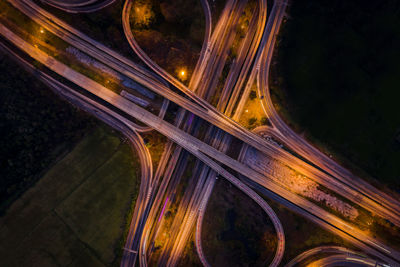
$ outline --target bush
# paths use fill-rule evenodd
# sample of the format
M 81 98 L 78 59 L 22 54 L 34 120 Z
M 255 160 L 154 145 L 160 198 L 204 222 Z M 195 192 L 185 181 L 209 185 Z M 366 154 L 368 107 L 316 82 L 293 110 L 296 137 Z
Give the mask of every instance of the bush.
M 252 91 L 254 90 L 251 91 L 249 96 L 251 100 L 254 100 L 257 96 L 257 95 L 256 91 Z
M 250 121 L 248 121 L 250 126 L 256 123 L 257 119 L 258 118 L 253 117 L 248 120 Z
M 261 124 L 264 125 L 269 125 L 270 127 L 271 124 L 268 118 L 266 117 L 262 117 L 261 120 Z

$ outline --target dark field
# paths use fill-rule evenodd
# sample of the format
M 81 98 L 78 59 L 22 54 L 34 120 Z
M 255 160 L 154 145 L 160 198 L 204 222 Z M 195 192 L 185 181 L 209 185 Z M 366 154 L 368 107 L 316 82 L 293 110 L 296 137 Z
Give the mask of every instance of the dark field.
M 38 182 L 11 205 L 6 214 L 0 218 L 0 266 L 118 266 L 132 214 L 139 188 L 140 178 L 140 164 L 128 144 L 121 142 L 120 136 L 107 127 L 98 127 L 85 137 L 62 159 L 55 164 Z
M 43 172 L 61 156 L 68 152 L 79 139 L 94 125 L 94 121 L 88 116 L 63 101 L 35 77 L 23 69 L 17 64 L 0 52 L 0 99 L 1 103 L 0 110 L 0 130 L 1 134 L 0 149 L 0 213 L 4 213 L 7 207 L 22 193 L 36 182 Z
M 279 44 L 272 69 L 271 92 L 278 111 L 290 125 L 326 153 L 332 154 L 336 160 L 356 173 L 374 183 L 378 181 L 399 192 L 400 184 L 400 111 L 398 107 L 400 96 L 400 15 L 400 1 L 312 1 L 294 1 L 289 8 L 290 19 L 285 24 L 278 40 Z
M 204 217 L 202 236 L 203 248 L 205 256 L 211 266 L 265 266 L 272 261 L 276 249 L 277 239 L 275 230 L 271 221 L 262 209 L 250 198 L 223 178 L 217 180 L 212 194 L 209 201 Z

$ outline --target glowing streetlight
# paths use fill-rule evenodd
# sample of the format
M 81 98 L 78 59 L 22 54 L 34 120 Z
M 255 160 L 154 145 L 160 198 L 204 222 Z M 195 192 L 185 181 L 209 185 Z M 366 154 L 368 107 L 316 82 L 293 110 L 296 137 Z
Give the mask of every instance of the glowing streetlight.
M 248 110 L 248 109 L 246 109 L 245 111 L 247 114 Z
M 185 68 L 180 68 L 182 69 L 179 69 L 177 73 L 180 79 L 183 81 L 187 79 L 187 72 Z
M 44 31 L 41 27 L 40 32 L 41 33 L 42 33 L 43 35 Z

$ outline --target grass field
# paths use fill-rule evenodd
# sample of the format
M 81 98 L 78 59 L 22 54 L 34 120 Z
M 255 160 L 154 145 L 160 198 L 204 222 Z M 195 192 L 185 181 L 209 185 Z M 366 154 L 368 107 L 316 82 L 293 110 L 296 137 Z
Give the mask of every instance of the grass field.
M 334 158 L 357 174 L 366 178 L 372 182 L 377 181 L 386 185 L 392 190 L 400 191 L 400 114 L 397 106 L 400 98 L 400 65 L 400 55 L 398 47 L 400 46 L 400 19 L 398 15 L 400 8 L 396 1 L 348 1 L 344 2 L 311 0 L 306 4 L 294 1 L 289 9 L 290 17 L 280 33 L 279 43 L 272 70 L 271 91 L 274 102 L 278 111 L 290 125 L 327 153 L 332 154 Z
M 39 182 L 12 205 L 4 216 L 0 218 L 0 248 L 0 266 L 107 266 L 118 265 L 125 233 L 129 225 L 131 212 L 139 189 L 139 163 L 128 145 L 121 142 L 120 136 L 105 126 L 97 128 L 76 145 L 74 149 L 50 169 Z
M 213 266 L 266 266 L 273 258 L 277 240 L 274 228 L 272 222 L 262 209 L 256 203 L 243 193 L 224 179 L 218 179 L 216 183 L 208 204 L 204 217 L 202 236 L 203 248 L 207 261 Z

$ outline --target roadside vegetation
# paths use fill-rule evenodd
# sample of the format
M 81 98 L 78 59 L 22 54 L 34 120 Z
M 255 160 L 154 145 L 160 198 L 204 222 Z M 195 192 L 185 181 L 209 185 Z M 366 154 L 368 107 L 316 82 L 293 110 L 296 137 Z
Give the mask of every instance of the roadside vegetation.
M 181 80 L 187 85 L 190 80 L 190 78 L 199 57 L 204 37 L 205 25 L 204 14 L 200 0 L 180 0 L 176 1 L 158 0 L 136 0 L 131 11 L 130 20 L 134 38 L 151 59 L 172 75 Z
M 259 96 L 257 95 L 257 91 L 256 84 L 254 84 L 250 93 L 243 108 L 242 114 L 241 114 L 239 119 L 239 123 L 248 129 L 252 130 L 253 129 L 259 126 L 264 126 L 262 125 L 268 126 L 269 122 L 262 107 L 262 105 Z
M 263 210 L 251 199 L 223 178 L 217 180 L 212 194 L 209 201 L 204 217 L 202 235 L 202 241 L 204 253 L 207 260 L 211 266 L 265 266 L 272 261 L 275 253 L 277 242 L 277 237 L 272 222 Z
M 277 110 L 287 123 L 327 154 L 358 175 L 365 178 L 380 188 L 384 183 L 388 191 L 392 190 L 400 192 L 400 118 L 397 103 L 400 98 L 400 72 L 398 47 L 400 47 L 400 8 L 395 1 L 376 2 L 354 1 L 348 2 L 316 1 L 312 0 L 306 3 L 293 2 L 289 8 L 290 18 L 285 24 L 278 40 L 278 48 L 274 57 L 270 82 L 272 97 Z
M 99 126 L 88 134 L 64 157 L 60 160 L 41 178 L 39 182 L 14 203 L 0 220 L 1 251 L 0 266 L 47 266 L 51 265 L 96 266 L 118 266 L 136 198 L 138 193 L 140 180 L 140 170 L 139 163 L 128 144 L 122 142 L 122 138 L 107 126 Z

